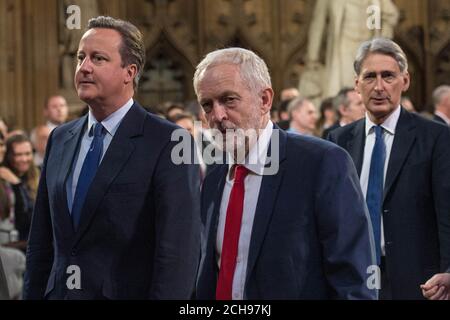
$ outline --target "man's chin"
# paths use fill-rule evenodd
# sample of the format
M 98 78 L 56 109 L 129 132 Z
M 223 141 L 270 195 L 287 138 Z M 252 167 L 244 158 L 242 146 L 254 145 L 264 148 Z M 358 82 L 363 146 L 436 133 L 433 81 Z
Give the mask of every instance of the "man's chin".
M 89 104 L 90 102 L 94 100 L 94 96 L 93 94 L 88 92 L 85 90 L 79 90 L 77 91 L 79 99 L 83 101 L 84 102 Z

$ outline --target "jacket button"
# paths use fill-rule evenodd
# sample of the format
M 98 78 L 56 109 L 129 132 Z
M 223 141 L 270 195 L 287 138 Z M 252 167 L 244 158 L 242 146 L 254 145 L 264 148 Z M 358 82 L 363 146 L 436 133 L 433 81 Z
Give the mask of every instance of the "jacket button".
M 389 210 L 388 209 L 384 209 L 383 212 L 384 214 L 388 214 L 389 212 Z
M 71 252 L 71 256 L 76 256 L 77 254 L 76 248 L 75 250 L 74 248 Z

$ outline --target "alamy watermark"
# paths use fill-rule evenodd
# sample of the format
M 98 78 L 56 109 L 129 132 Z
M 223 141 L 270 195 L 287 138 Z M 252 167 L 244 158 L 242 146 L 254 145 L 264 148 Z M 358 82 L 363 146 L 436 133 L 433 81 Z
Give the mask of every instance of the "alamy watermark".
M 66 20 L 66 27 L 70 30 L 79 29 L 77 30 L 81 29 L 81 10 L 79 6 L 77 5 L 69 5 L 66 10 L 66 12 L 68 16 Z
M 366 13 L 370 16 L 368 16 L 366 24 L 368 29 L 371 30 L 380 30 L 381 28 L 381 9 L 379 6 L 375 5 L 371 5 L 367 7 Z
M 66 12 L 67 16 L 66 21 L 66 27 L 70 30 L 81 29 L 81 10 L 80 6 L 71 4 L 67 7 Z M 377 5 L 371 5 L 367 7 L 366 12 L 368 16 L 366 25 L 369 30 L 375 30 L 373 29 L 380 30 L 381 28 L 381 8 Z
M 81 270 L 79 266 L 77 265 L 69 265 L 66 270 L 66 273 L 69 275 L 66 281 L 66 287 L 70 290 L 81 290 Z

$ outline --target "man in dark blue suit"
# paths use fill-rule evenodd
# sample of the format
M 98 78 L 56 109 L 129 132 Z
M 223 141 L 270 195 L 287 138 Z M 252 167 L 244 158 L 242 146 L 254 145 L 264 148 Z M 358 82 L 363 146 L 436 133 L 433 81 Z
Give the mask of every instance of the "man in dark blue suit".
M 370 278 L 373 274 L 374 254 L 371 244 L 371 231 L 367 211 L 354 166 L 348 154 L 342 149 L 323 140 L 286 133 L 273 125 L 269 118 L 273 95 L 270 77 L 265 62 L 252 52 L 241 48 L 230 48 L 212 52 L 198 65 L 194 78 L 194 87 L 200 104 L 204 110 L 210 127 L 214 128 L 216 140 L 227 153 L 229 163 L 216 166 L 206 177 L 202 189 L 202 221 L 204 225 L 201 260 L 196 292 L 198 299 L 371 299 L 377 296 Z
M 435 107 L 433 119 L 434 120 L 450 126 L 450 85 L 442 85 L 438 87 L 433 91 L 433 97 L 434 109 Z
M 198 165 L 175 165 L 171 158 L 171 152 L 175 142 L 170 141 L 172 133 L 177 127 L 148 113 L 133 100 L 134 91 L 142 74 L 145 60 L 145 49 L 140 31 L 130 23 L 108 17 L 90 19 L 87 31 L 81 39 L 77 56 L 78 61 L 75 82 L 79 98 L 89 105 L 89 113 L 82 118 L 61 126 L 54 130 L 49 140 L 32 223 L 27 253 L 27 267 L 24 292 L 25 299 L 186 299 L 192 297 L 200 253 L 200 203 Z
M 354 64 L 356 75 L 356 90 L 361 94 L 367 111 L 365 118 L 331 132 L 329 138 L 350 153 L 358 171 L 363 192 L 366 196 L 375 235 L 375 242 L 381 268 L 381 284 L 380 299 L 422 299 L 421 285 L 434 274 L 447 270 L 450 259 L 450 131 L 448 127 L 406 111 L 400 104 L 401 94 L 408 89 L 410 81 L 407 59 L 402 49 L 392 40 L 381 38 L 366 41 L 360 46 Z M 378 180 L 379 185 L 371 183 Z

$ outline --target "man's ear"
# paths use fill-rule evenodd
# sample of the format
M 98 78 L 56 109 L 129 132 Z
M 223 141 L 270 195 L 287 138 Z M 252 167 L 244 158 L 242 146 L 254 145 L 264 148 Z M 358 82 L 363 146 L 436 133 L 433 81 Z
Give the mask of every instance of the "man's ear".
M 406 92 L 409 88 L 410 84 L 410 77 L 409 72 L 406 71 L 403 76 L 403 87 L 402 92 Z
M 357 74 L 355 77 L 355 84 L 354 89 L 358 94 L 362 94 L 361 93 L 358 86 L 359 86 L 359 77 Z
M 263 90 L 260 99 L 261 97 L 262 103 L 261 108 L 262 114 L 265 114 L 269 112 L 272 106 L 273 99 L 274 93 L 272 89 L 273 88 L 268 87 Z
M 126 85 L 127 84 L 131 82 L 133 82 L 134 79 L 137 75 L 138 68 L 137 68 L 136 64 L 131 64 L 127 66 L 126 67 L 126 76 L 124 81 Z

